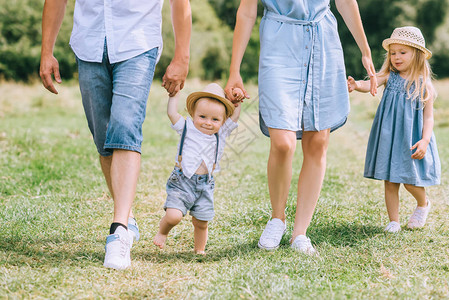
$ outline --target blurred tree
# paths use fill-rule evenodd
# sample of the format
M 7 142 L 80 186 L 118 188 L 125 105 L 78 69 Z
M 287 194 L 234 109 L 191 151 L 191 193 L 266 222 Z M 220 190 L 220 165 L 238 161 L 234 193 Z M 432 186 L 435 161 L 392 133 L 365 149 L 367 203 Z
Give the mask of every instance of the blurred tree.
M 366 0 L 358 2 L 361 16 L 363 21 L 364 27 L 372 52 L 373 60 L 377 70 L 382 65 L 385 55 L 385 51 L 382 46 L 382 41 L 390 36 L 394 28 L 411 25 L 420 28 L 426 40 L 427 45 L 435 54 L 434 58 L 430 61 L 432 65 L 436 58 L 449 60 L 449 45 L 441 45 L 433 51 L 432 47 L 439 38 L 435 39 L 437 30 L 446 23 L 446 32 L 449 24 L 447 13 L 448 0 Z M 341 17 L 333 4 L 332 9 L 337 18 L 339 25 L 339 31 L 344 51 L 345 61 L 347 73 L 358 78 L 362 78 L 367 75 L 361 63 L 361 54 L 349 31 L 345 25 Z M 434 68 L 435 73 L 441 76 L 449 76 L 449 63 L 444 65 L 440 64 Z
M 430 62 L 439 78 L 449 76 L 449 23 L 448 10 L 449 0 L 365 0 L 358 1 L 364 26 L 372 51 L 375 66 L 379 68 L 384 58 L 385 51 L 381 45 L 382 41 L 389 36 L 396 26 L 415 25 L 421 29 L 427 41 L 427 45 L 434 54 Z M 190 77 L 197 77 L 210 80 L 225 78 L 228 74 L 228 69 L 232 48 L 232 36 L 239 0 L 191 0 L 193 24 L 191 47 Z M 40 60 L 41 18 L 44 0 L 0 0 L 0 78 L 26 81 L 31 78 L 36 78 Z M 74 1 L 68 1 L 66 13 L 55 47 L 54 53 L 60 64 L 61 75 L 66 79 L 73 77 L 77 69 L 74 55 L 70 48 L 69 43 L 73 17 Z M 366 76 L 361 62 L 361 54 L 356 44 L 335 8 L 335 3 L 331 0 L 331 7 L 338 20 L 341 39 L 344 51 L 347 73 L 360 78 Z M 259 0 L 257 23 L 253 30 L 241 67 L 242 76 L 245 81 L 257 79 L 259 50 L 259 41 L 258 26 L 263 9 Z M 163 14 L 163 29 L 164 49 L 154 77 L 160 80 L 174 53 L 174 43 L 169 5 L 169 1 L 164 1 Z
M 232 31 L 218 19 L 214 10 L 206 0 L 191 1 L 192 13 L 192 20 L 193 26 L 191 40 L 191 48 L 189 72 L 189 77 L 197 77 L 210 80 L 221 79 L 227 71 L 229 65 L 232 42 Z M 161 58 L 156 68 L 155 78 L 160 79 L 164 73 L 173 56 L 174 50 L 174 38 L 171 20 L 169 1 L 165 1 L 162 12 L 163 14 L 163 25 L 162 32 L 164 43 L 164 47 Z
M 43 1 L 39 0 L 18 0 L 12 1 L 4 0 L 0 0 L 0 77 L 7 79 L 27 81 L 31 78 L 36 78 L 39 69 L 40 57 L 41 31 L 41 20 L 43 5 Z M 67 6 L 66 17 L 62 25 L 60 32 L 59 37 L 55 46 L 55 55 L 58 59 L 61 66 L 61 75 L 65 78 L 72 78 L 76 70 L 76 62 L 68 43 L 72 26 L 72 19 L 74 3 L 69 2 Z

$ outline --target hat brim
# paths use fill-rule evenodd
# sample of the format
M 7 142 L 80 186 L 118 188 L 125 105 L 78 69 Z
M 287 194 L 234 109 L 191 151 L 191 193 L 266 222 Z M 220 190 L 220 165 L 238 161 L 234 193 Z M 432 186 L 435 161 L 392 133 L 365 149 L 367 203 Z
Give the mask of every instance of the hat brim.
M 228 99 L 224 98 L 212 93 L 199 91 L 201 92 L 195 92 L 190 94 L 187 98 L 186 103 L 186 107 L 189 114 L 193 117 L 194 108 L 197 101 L 201 98 L 211 98 L 217 100 L 222 103 L 223 103 L 226 109 L 226 118 L 229 118 L 233 113 L 235 109 L 234 105 Z
M 415 48 L 416 48 L 424 52 L 426 56 L 426 59 L 430 59 L 432 56 L 432 52 L 426 48 L 412 42 L 399 39 L 389 38 L 383 41 L 382 45 L 385 50 L 389 51 L 389 45 L 392 44 L 401 44 Z

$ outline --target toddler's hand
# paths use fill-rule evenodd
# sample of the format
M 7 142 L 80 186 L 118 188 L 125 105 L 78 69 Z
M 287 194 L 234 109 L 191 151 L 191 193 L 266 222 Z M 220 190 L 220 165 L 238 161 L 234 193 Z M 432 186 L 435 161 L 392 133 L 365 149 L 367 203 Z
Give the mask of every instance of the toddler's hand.
M 236 87 L 232 89 L 232 94 L 235 100 L 233 101 L 232 101 L 235 106 L 238 106 L 239 102 L 243 102 L 243 100 L 245 97 L 244 93 L 243 92 L 240 88 Z
M 418 159 L 420 160 L 424 158 L 426 153 L 427 147 L 429 143 L 429 142 L 426 141 L 422 139 L 419 141 L 410 148 L 410 150 L 416 149 L 416 150 L 411 156 L 412 159 Z
M 358 88 L 358 84 L 353 77 L 349 76 L 348 77 L 347 81 L 348 91 L 351 92 L 357 89 Z

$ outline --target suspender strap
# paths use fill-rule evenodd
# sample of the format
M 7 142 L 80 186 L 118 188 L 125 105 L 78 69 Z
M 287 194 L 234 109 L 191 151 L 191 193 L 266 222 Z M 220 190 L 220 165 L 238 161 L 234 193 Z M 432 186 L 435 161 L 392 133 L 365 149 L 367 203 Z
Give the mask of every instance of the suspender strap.
M 219 140 L 218 133 L 215 133 L 216 141 L 217 141 L 216 144 L 215 159 L 215 161 L 213 165 L 212 171 L 212 173 L 211 171 L 212 174 L 215 169 L 218 158 Z
M 181 137 L 178 156 L 178 161 L 176 164 L 176 166 L 182 170 L 181 164 L 182 158 L 182 152 L 185 138 L 187 129 L 187 120 L 185 123 Z M 213 134 L 215 135 L 217 143 L 216 142 L 215 156 L 215 160 L 213 166 L 212 172 L 214 171 L 218 160 L 219 140 L 219 138 L 218 133 Z
M 179 145 L 178 161 L 177 165 L 180 169 L 181 168 L 182 154 L 183 146 L 187 129 L 187 121 L 185 121 L 185 123 L 181 137 L 180 146 Z

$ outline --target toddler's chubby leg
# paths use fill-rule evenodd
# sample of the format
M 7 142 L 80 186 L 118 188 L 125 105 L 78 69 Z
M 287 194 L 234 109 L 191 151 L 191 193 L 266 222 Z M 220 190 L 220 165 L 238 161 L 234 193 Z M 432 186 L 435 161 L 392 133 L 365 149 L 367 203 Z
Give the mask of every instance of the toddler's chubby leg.
M 192 223 L 194 227 L 194 252 L 197 254 L 205 255 L 205 247 L 207 242 L 208 236 L 208 222 L 199 220 L 192 216 Z
M 154 236 L 153 242 L 155 245 L 162 249 L 164 247 L 166 239 L 170 230 L 180 222 L 183 216 L 182 212 L 180 210 L 173 208 L 168 208 L 167 207 L 165 216 L 162 218 L 159 224 L 159 230 L 155 237 Z

